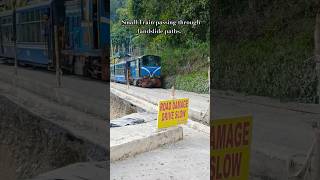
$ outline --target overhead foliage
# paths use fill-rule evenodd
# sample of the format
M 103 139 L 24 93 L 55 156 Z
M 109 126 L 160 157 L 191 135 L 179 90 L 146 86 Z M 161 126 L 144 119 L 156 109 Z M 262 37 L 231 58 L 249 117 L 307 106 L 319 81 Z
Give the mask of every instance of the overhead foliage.
M 112 42 L 114 46 L 128 46 L 130 42 L 133 47 L 137 49 L 142 49 L 142 53 L 153 54 L 161 56 L 162 60 L 162 74 L 165 78 L 164 82 L 169 86 L 176 83 L 176 87 L 189 91 L 204 92 L 210 91 L 207 85 L 201 86 L 202 81 L 199 80 L 207 79 L 209 48 L 209 32 L 210 28 L 209 21 L 209 8 L 210 0 L 200 0 L 196 1 L 192 0 L 123 0 L 119 4 L 113 0 L 111 7 L 112 27 L 111 36 Z M 155 25 L 141 26 L 125 26 L 121 25 L 121 20 L 142 20 L 165 21 L 169 20 L 174 21 L 182 20 L 187 21 L 194 21 L 198 20 L 202 23 L 196 26 L 189 25 L 179 26 L 161 25 L 157 27 Z M 152 29 L 155 28 L 163 30 L 172 29 L 180 30 L 181 34 L 168 35 L 162 34 L 138 34 L 138 29 Z M 190 78 L 194 78 L 194 85 L 187 87 L 185 82 L 189 81 Z M 188 77 L 187 80 L 183 78 Z
M 163 46 L 187 46 L 187 41 L 208 42 L 209 36 L 209 0 L 202 0 L 198 1 L 188 0 L 176 0 L 172 1 L 164 0 L 127 0 L 126 2 L 122 2 L 122 7 L 120 7 L 114 2 L 115 6 L 118 10 L 114 13 L 116 13 L 114 18 L 112 14 L 113 20 L 114 25 L 118 24 L 117 28 L 114 28 L 112 32 L 113 33 L 118 34 L 119 25 L 123 19 L 127 20 L 131 19 L 152 20 L 186 20 L 190 21 L 195 20 L 199 20 L 202 22 L 201 25 L 192 27 L 193 26 L 183 26 L 177 27 L 183 34 L 166 37 L 169 35 L 158 34 L 160 35 L 137 35 L 137 29 L 142 27 L 129 28 L 135 36 L 141 36 L 139 41 L 136 41 L 136 45 L 140 45 L 146 47 L 155 43 L 159 43 Z M 164 29 L 168 28 L 168 26 L 163 25 L 159 28 Z M 112 6 L 112 12 L 115 11 Z M 124 39 L 128 39 L 128 37 L 123 37 Z M 146 39 L 142 42 L 141 39 Z M 125 40 L 120 41 L 125 43 Z M 123 10 L 124 7 L 127 10 Z M 112 37 L 115 35 L 112 33 Z M 122 27 L 123 29 L 126 27 Z

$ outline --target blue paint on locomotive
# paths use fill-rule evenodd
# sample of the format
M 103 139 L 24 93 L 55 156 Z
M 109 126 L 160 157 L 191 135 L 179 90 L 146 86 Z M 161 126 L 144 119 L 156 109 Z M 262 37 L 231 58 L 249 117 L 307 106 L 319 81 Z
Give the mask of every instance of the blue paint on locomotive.
M 81 34 L 82 36 L 81 27 L 81 13 L 80 9 L 76 8 L 74 9 L 71 10 L 73 11 L 66 10 L 66 31 L 68 39 L 67 39 L 69 47 L 67 48 L 74 49 L 80 49 L 81 45 Z M 67 8 L 69 8 L 68 5 Z
M 66 27 L 67 27 L 66 31 L 68 39 L 69 45 L 68 49 L 72 49 L 74 52 L 89 51 L 93 49 L 102 49 L 106 48 L 109 44 L 109 26 L 110 24 L 108 16 L 109 16 L 107 12 L 110 10 L 105 6 L 108 6 L 107 1 L 103 0 L 98 1 L 98 11 L 95 15 L 94 11 L 93 0 L 88 0 L 86 3 L 80 4 L 76 1 L 67 3 L 66 6 Z M 94 39 L 98 39 L 97 45 L 92 43 Z M 92 28 L 92 24 L 97 24 L 97 29 Z M 89 13 L 91 17 L 86 17 Z M 82 20 L 87 19 L 88 20 Z
M 141 69 L 141 77 L 158 77 L 156 76 L 160 77 L 161 73 L 161 67 L 159 66 L 151 67 L 153 66 L 142 66 Z
M 153 78 L 159 78 L 161 75 L 161 58 L 158 56 L 150 55 L 146 55 L 138 58 L 139 64 L 139 71 L 140 69 L 139 77 L 137 77 L 137 79 L 146 78 L 144 77 Z
M 110 20 L 108 12 L 110 8 L 109 6 L 109 2 L 104 0 L 100 0 L 102 1 L 99 1 L 100 13 L 100 20 L 99 24 L 100 32 L 99 37 L 100 43 L 100 47 L 102 47 L 102 48 L 109 44 L 110 40 Z

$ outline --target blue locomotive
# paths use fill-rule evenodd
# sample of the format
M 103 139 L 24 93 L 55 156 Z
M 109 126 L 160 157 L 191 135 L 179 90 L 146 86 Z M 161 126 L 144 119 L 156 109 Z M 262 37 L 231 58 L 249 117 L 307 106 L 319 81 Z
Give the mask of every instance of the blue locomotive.
M 100 79 L 107 80 L 109 76 L 108 72 L 109 42 L 109 3 L 105 0 L 45 0 L 41 1 L 30 1 L 23 7 L 17 7 L 15 11 L 11 9 L 0 13 L 0 56 L 7 58 L 11 61 L 17 56 L 18 64 L 45 67 L 53 71 L 57 63 L 56 52 L 56 47 L 59 48 L 59 61 L 63 70 L 74 74 L 88 76 Z M 16 29 L 16 50 L 14 48 L 14 32 Z M 58 47 L 57 47 L 54 40 L 58 40 Z M 57 27 L 56 33 L 53 27 Z
M 128 83 L 132 84 L 136 86 L 145 87 L 161 87 L 161 59 L 159 56 L 151 55 L 144 55 L 144 56 L 133 58 L 124 62 L 117 63 L 112 65 L 110 65 L 111 79 L 113 81 L 119 83 Z

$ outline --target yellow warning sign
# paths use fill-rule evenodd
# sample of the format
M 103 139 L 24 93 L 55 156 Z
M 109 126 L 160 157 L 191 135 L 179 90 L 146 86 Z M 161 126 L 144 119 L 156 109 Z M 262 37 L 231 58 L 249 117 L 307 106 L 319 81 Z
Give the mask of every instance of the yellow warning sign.
M 158 116 L 158 128 L 165 128 L 175 126 L 179 124 L 186 124 L 188 119 L 189 102 L 189 98 L 183 98 L 183 99 L 163 100 L 162 99 L 159 103 Z
M 211 125 L 210 134 L 211 157 L 210 161 L 211 165 L 211 180 L 245 180 L 249 179 L 249 172 L 250 150 L 252 134 L 252 116 L 247 116 L 245 117 L 233 118 L 227 119 L 213 120 Z

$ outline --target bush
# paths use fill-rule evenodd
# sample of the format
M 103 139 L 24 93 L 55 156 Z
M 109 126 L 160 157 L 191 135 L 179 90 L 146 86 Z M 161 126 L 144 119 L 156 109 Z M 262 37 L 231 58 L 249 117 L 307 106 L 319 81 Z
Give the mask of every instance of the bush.
M 314 102 L 316 97 L 317 81 L 315 67 L 315 63 L 311 57 L 313 53 L 313 39 L 312 33 L 298 33 L 293 37 L 286 36 L 269 38 L 262 37 L 255 40 L 242 41 L 238 43 L 221 43 L 214 47 L 214 65 L 213 88 L 225 90 L 232 90 L 249 94 L 274 97 L 284 100 L 291 100 L 305 102 Z
M 194 92 L 199 93 L 209 93 L 209 85 L 208 72 L 196 72 L 194 73 L 182 75 L 177 75 L 176 78 L 175 85 L 176 89 L 177 89 Z

